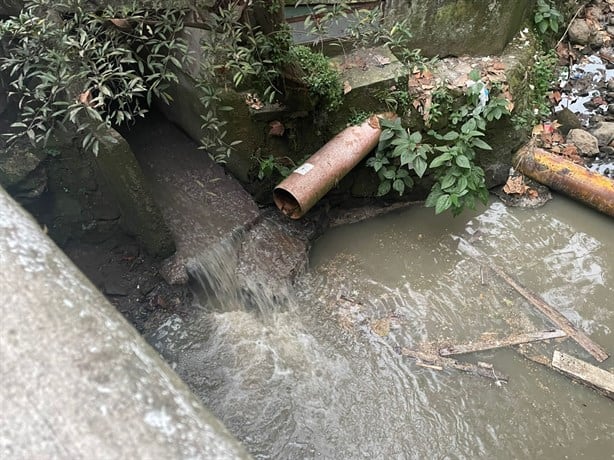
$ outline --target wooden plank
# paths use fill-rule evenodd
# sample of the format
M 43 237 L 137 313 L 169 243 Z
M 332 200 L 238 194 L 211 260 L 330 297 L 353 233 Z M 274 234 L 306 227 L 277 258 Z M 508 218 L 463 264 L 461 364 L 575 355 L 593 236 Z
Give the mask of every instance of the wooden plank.
M 567 318 L 537 295 L 522 285 L 509 274 L 495 264 L 479 250 L 462 238 L 459 238 L 460 242 L 459 248 L 465 249 L 467 253 L 475 257 L 493 271 L 510 286 L 513 288 L 533 306 L 550 319 L 550 321 L 563 331 L 596 359 L 597 361 L 602 362 L 608 358 L 608 353 L 601 346 L 594 342 L 585 334 L 577 329 Z
M 558 371 L 571 378 L 602 393 L 610 399 L 614 399 L 614 374 L 590 364 L 577 358 L 555 350 L 552 359 L 552 367 Z
M 451 358 L 446 358 L 420 351 L 412 350 L 403 346 L 400 350 L 400 355 L 408 357 L 416 360 L 418 366 L 439 370 L 448 369 L 452 369 L 494 380 L 497 382 L 508 382 L 507 376 L 506 376 L 495 370 L 491 364 L 481 362 L 476 364 L 461 362 Z
M 453 345 L 439 349 L 440 356 L 449 356 L 476 352 L 506 347 L 527 343 L 563 337 L 567 335 L 563 330 L 556 329 L 554 330 L 533 332 L 531 333 L 515 334 L 499 340 L 479 341 L 462 344 Z

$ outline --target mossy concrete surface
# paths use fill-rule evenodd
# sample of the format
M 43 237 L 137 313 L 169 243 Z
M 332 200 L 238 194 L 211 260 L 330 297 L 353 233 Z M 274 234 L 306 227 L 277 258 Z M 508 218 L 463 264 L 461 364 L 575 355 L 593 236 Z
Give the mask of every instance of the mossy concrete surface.
M 174 253 L 175 247 L 171 233 L 164 220 L 161 212 L 154 200 L 146 183 L 141 169 L 129 145 L 115 130 L 110 129 L 100 136 L 101 141 L 100 150 L 95 160 L 101 174 L 112 192 L 121 211 L 121 224 L 128 233 L 134 235 L 151 255 L 162 257 L 166 257 Z
M 410 46 L 421 49 L 426 56 L 456 56 L 469 55 L 482 56 L 501 53 L 514 36 L 521 28 L 524 21 L 533 9 L 534 0 L 425 0 L 421 1 L 399 0 L 391 0 L 387 2 L 388 20 L 393 21 L 408 18 L 410 30 L 413 35 Z

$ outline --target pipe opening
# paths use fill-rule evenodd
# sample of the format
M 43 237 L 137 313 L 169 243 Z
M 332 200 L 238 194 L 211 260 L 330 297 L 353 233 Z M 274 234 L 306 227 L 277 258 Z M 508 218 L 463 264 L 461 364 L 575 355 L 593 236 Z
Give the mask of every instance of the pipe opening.
M 303 214 L 300 205 L 298 201 L 291 193 L 286 190 L 282 188 L 276 188 L 273 192 L 273 198 L 276 205 L 285 215 L 291 218 L 296 219 L 300 218 Z

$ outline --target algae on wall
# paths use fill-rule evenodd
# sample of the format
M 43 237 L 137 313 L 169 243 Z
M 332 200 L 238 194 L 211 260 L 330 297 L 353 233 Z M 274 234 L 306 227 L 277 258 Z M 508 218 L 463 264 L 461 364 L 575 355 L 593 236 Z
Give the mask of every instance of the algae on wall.
M 473 55 L 478 56 L 496 54 L 500 54 L 516 33 L 520 30 L 527 15 L 533 8 L 534 0 L 521 0 L 515 1 L 497 0 L 390 0 L 386 4 L 389 20 L 393 21 L 407 18 L 413 35 L 412 46 L 421 49 L 426 56 L 448 56 Z

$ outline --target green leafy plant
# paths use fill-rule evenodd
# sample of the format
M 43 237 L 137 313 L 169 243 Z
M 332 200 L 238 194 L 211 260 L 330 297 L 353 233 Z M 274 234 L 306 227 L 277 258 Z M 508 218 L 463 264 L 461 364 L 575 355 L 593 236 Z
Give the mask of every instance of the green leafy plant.
M 411 132 L 402 126 L 400 117 L 392 121 L 381 118 L 380 122 L 383 129 L 375 155 L 367 161 L 367 165 L 372 167 L 377 172 L 380 179 L 380 183 L 377 194 L 381 196 L 388 194 L 391 189 L 397 191 L 401 196 L 404 192 L 406 187 L 411 188 L 415 183 L 409 174 L 412 170 L 421 179 L 427 168 L 427 159 L 432 150 L 432 145 L 422 143 L 422 136 L 420 132 Z
M 369 112 L 352 108 L 350 111 L 350 116 L 348 119 L 347 125 L 350 126 L 359 125 L 369 118 L 372 115 Z
M 110 5 L 99 11 L 88 10 L 80 0 L 50 3 L 46 0 L 29 0 L 18 16 L 1 22 L 0 36 L 8 45 L 8 52 L 0 61 L 0 68 L 10 75 L 10 96 L 17 98 L 20 111 L 8 141 L 26 136 L 33 144 L 44 146 L 55 131 L 76 132 L 84 149 L 98 154 L 101 128 L 119 125 L 133 121 L 135 117 L 144 115 L 154 96 L 169 102 L 168 85 L 178 80 L 173 68 L 181 68 L 189 59 L 186 42 L 179 36 L 187 10 L 179 8 L 149 9 L 134 4 L 116 8 Z
M 544 34 L 549 30 L 555 33 L 558 32 L 560 26 L 564 20 L 562 13 L 548 0 L 537 0 L 536 10 L 534 16 L 534 23 L 540 33 Z
M 321 53 L 312 51 L 311 49 L 305 46 L 293 46 L 291 49 L 291 59 L 296 61 L 304 72 L 302 79 L 307 85 L 311 94 L 320 99 L 326 110 L 332 111 L 338 109 L 341 105 L 343 101 L 343 87 L 340 78 L 339 72 L 331 66 L 329 59 Z
M 558 58 L 554 50 L 550 50 L 546 52 L 539 52 L 534 56 L 533 65 L 528 69 L 527 76 L 529 84 L 525 96 L 528 102 L 528 107 L 519 113 L 515 114 L 513 118 L 514 125 L 518 129 L 522 129 L 531 126 L 540 120 L 549 116 L 551 112 L 551 105 L 547 95 L 556 80 L 556 73 L 558 65 Z
M 491 150 L 490 146 L 482 139 L 485 134 L 487 123 L 509 115 L 508 101 L 498 93 L 500 89 L 496 87 L 489 88 L 481 81 L 479 72 L 475 71 L 470 74 L 471 83 L 464 96 L 464 100 L 454 108 L 450 94 L 443 88 L 433 91 L 438 95 L 431 98 L 438 104 L 434 117 L 438 119 L 444 117 L 448 121 L 442 128 L 428 130 L 428 142 L 420 132 L 412 132 L 403 126 L 400 117 L 392 121 L 381 120 L 382 130 L 379 144 L 374 157 L 368 159 L 367 164 L 376 171 L 380 180 L 378 195 L 385 195 L 394 189 L 401 195 L 415 184 L 412 174 L 421 179 L 428 173 L 436 180 L 424 204 L 428 207 L 434 207 L 437 214 L 450 209 L 455 216 L 467 208 L 474 208 L 478 200 L 484 202 L 489 198 L 485 183 L 484 171 L 475 163 L 478 150 Z
M 286 157 L 281 158 L 270 155 L 267 157 L 257 157 L 258 165 L 258 172 L 257 176 L 259 180 L 262 180 L 273 177 L 277 175 L 283 178 L 289 176 L 292 171 L 296 166 L 294 162 L 290 158 Z
M 225 127 L 227 123 L 225 113 L 234 110 L 231 106 L 223 104 L 224 96 L 228 89 L 242 90 L 246 89 L 255 90 L 255 100 L 271 103 L 282 94 L 282 72 L 287 61 L 291 38 L 287 25 L 281 24 L 273 31 L 267 33 L 260 27 L 242 19 L 245 13 L 239 2 L 232 2 L 209 13 L 205 18 L 203 26 L 211 32 L 204 35 L 201 41 L 202 56 L 198 84 L 205 109 L 201 116 L 203 134 L 201 140 L 202 148 L 206 150 L 214 160 L 221 163 L 225 162 L 239 141 L 228 142 Z M 282 4 L 278 1 L 271 2 L 254 2 L 251 7 L 261 7 L 273 14 Z

